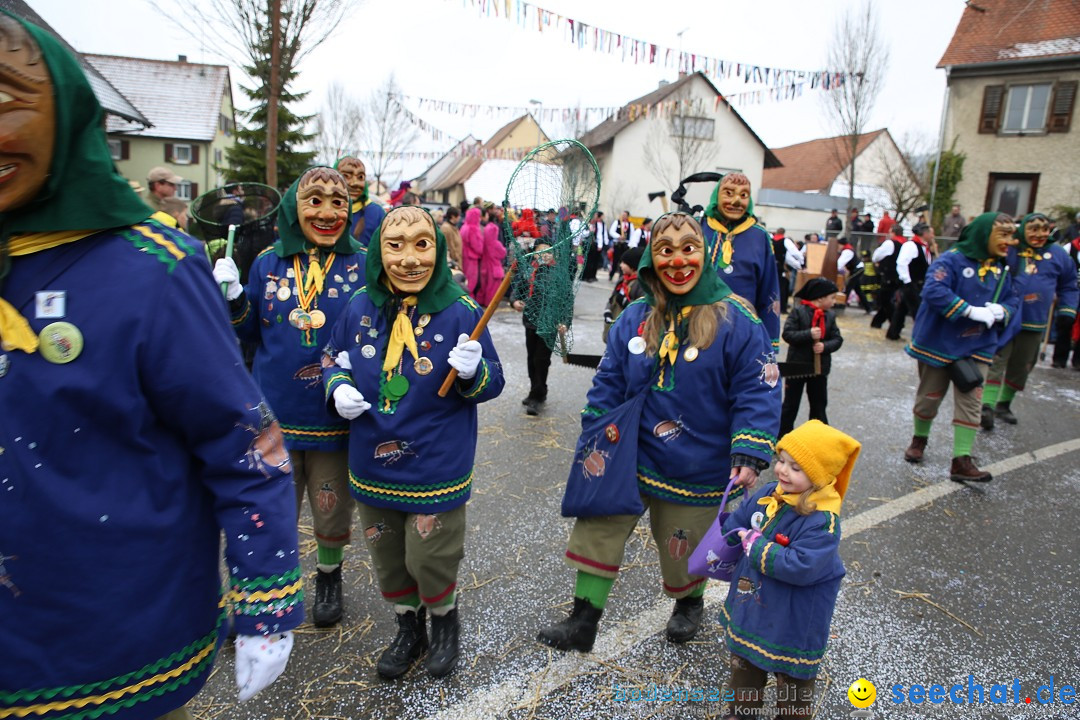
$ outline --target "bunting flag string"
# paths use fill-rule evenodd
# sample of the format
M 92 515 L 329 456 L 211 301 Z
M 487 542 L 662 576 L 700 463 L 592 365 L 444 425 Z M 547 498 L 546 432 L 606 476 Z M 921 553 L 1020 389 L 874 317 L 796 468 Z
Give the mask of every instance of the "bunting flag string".
M 462 0 L 463 4 L 472 6 L 480 16 L 497 18 L 513 22 L 521 28 L 542 33 L 554 33 L 581 50 L 589 50 L 619 57 L 625 63 L 656 65 L 688 73 L 699 72 L 720 80 L 739 79 L 745 84 L 761 84 L 784 88 L 802 84 L 812 89 L 829 89 L 847 79 L 848 73 L 825 70 L 813 71 L 768 67 L 679 50 L 604 29 L 555 13 L 523 0 Z
M 417 160 L 434 161 L 449 155 L 457 157 L 466 157 L 482 159 L 499 159 L 517 161 L 523 159 L 533 148 L 494 149 L 484 148 L 482 144 L 477 143 L 466 147 L 457 147 L 449 151 L 419 151 L 357 150 L 350 152 L 361 158 L 372 158 L 377 157 L 400 160 Z

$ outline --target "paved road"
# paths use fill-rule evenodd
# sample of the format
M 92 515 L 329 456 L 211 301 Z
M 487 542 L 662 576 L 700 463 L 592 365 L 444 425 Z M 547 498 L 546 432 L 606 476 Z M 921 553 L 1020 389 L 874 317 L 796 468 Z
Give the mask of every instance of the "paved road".
M 1080 583 L 1077 515 L 1080 500 L 1080 373 L 1041 366 L 1033 372 L 1028 390 L 1013 403 L 1021 424 L 979 434 L 975 453 L 997 476 L 987 487 L 971 488 L 949 482 L 951 402 L 945 402 L 922 467 L 901 461 L 911 434 L 910 410 L 915 388 L 915 364 L 855 309 L 839 319 L 846 344 L 835 357 L 830 382 L 830 421 L 865 444 L 844 508 L 842 554 L 848 571 L 838 602 L 829 654 L 818 686 L 821 697 L 817 718 L 846 718 L 853 709 L 845 694 L 852 681 L 864 676 L 878 687 L 873 717 L 919 718 L 1080 718 L 1080 705 L 1039 704 L 1035 692 L 1046 683 L 1080 685 Z M 726 676 L 728 654 L 719 641 L 715 615 L 727 588 L 714 582 L 707 593 L 707 625 L 697 641 L 681 647 L 668 643 L 662 633 L 672 603 L 660 593 L 656 550 L 643 524 L 629 542 L 626 567 L 614 589 L 593 654 L 564 656 L 532 641 L 538 627 L 562 616 L 571 597 L 573 574 L 560 560 L 571 523 L 559 517 L 559 502 L 591 372 L 560 364 L 553 366 L 549 404 L 541 418 L 526 417 L 519 402 L 527 392 L 523 331 L 516 312 L 497 313 L 491 328 L 509 380 L 501 398 L 482 406 L 477 469 L 460 599 L 464 630 L 462 667 L 450 678 L 433 682 L 419 667 L 398 682 L 381 681 L 373 663 L 396 629 L 390 608 L 379 599 L 366 551 L 358 544 L 346 553 L 346 617 L 340 628 L 324 632 L 303 625 L 287 673 L 269 690 L 243 706 L 234 704 L 232 650 L 222 651 L 213 677 L 191 706 L 199 718 L 347 718 L 722 718 L 721 702 L 619 701 L 622 692 L 720 687 Z M 892 686 L 966 684 L 956 695 L 967 699 L 968 675 L 984 688 L 985 705 L 892 703 Z M 575 351 L 600 353 L 600 314 L 611 284 L 583 285 L 577 303 Z M 988 704 L 994 683 L 1009 685 L 1009 704 Z M 305 569 L 314 572 L 314 540 L 304 527 Z M 1012 680 L 1020 681 L 1020 703 L 1012 702 Z

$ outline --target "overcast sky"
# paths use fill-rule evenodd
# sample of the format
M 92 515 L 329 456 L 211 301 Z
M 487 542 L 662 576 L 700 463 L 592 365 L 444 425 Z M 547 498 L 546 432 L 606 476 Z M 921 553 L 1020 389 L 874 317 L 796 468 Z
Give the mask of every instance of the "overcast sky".
M 340 80 L 351 94 L 363 99 L 393 72 L 404 94 L 468 103 L 525 106 L 534 98 L 548 107 L 619 106 L 656 88 L 660 80 L 675 80 L 675 70 L 623 61 L 612 55 L 576 48 L 554 34 L 524 29 L 505 19 L 481 17 L 472 0 L 355 0 L 355 7 L 334 35 L 305 59 L 293 91 L 310 91 L 299 111 L 317 113 L 331 81 Z M 859 6 L 863 0 L 665 0 L 661 3 L 636 0 L 538 0 L 538 6 L 606 30 L 669 47 L 682 49 L 722 59 L 773 67 L 810 70 L 823 69 L 834 20 L 847 8 Z M 899 143 L 908 135 L 936 143 L 945 84 L 944 72 L 935 67 L 950 39 L 964 7 L 964 0 L 876 0 L 875 7 L 890 54 L 889 74 L 867 129 L 887 127 Z M 169 4 L 169 19 L 154 9 L 150 0 L 109 0 L 108 4 L 75 0 L 29 0 L 30 5 L 79 51 L 171 60 L 184 53 L 191 61 L 221 63 L 228 59 L 214 49 L 210 35 L 198 42 L 182 28 L 190 27 L 200 36 L 199 23 L 187 8 L 205 0 Z M 737 106 L 738 111 L 769 147 L 779 147 L 836 134 L 823 113 L 818 91 L 807 91 L 801 99 Z M 473 118 L 427 111 L 417 114 L 452 138 L 471 134 L 484 140 L 513 116 L 495 114 Z M 453 143 L 421 137 L 417 150 L 444 150 Z M 721 92 L 734 93 L 758 87 L 734 81 L 718 82 Z M 429 163 L 415 162 L 396 170 L 413 176 Z M 242 110 L 245 100 L 236 92 L 235 101 Z M 234 85 L 244 78 L 234 67 Z

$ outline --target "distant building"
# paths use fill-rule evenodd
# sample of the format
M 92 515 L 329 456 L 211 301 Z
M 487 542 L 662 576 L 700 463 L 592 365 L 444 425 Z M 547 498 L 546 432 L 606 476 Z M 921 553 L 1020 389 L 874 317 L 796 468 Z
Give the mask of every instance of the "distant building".
M 185 180 L 177 191 L 177 196 L 190 201 L 202 192 L 224 184 L 225 150 L 235 143 L 235 119 L 228 66 L 189 63 L 185 56 L 169 61 L 106 55 L 84 54 L 84 58 L 149 119 L 151 127 L 141 127 L 114 115 L 108 118 L 106 127 L 113 159 L 122 175 L 145 186 L 148 171 L 155 166 L 166 166 Z
M 990 210 L 1021 216 L 1036 209 L 1050 211 L 1056 205 L 1075 205 L 1078 200 L 1077 161 L 1080 156 L 1080 133 L 1071 129 L 1080 71 L 1080 4 L 1074 0 L 1042 0 L 1020 4 L 1011 0 L 978 0 L 965 7 L 954 35 L 938 66 L 946 70 L 948 91 L 943 146 L 948 148 L 955 137 L 957 151 L 965 154 L 963 177 L 954 200 L 966 217 Z

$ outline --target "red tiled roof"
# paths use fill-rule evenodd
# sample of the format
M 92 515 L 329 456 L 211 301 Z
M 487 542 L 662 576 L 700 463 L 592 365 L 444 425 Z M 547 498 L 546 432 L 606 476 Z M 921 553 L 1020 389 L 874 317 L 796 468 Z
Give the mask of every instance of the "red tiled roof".
M 1080 56 L 1080 3 L 1075 0 L 1031 0 L 1025 3 L 1014 0 L 971 0 L 964 10 L 951 41 L 937 67 L 997 62 L 1044 57 Z
M 773 150 L 783 167 L 767 168 L 763 171 L 762 188 L 807 192 L 827 192 L 843 169 L 849 151 L 844 144 L 848 141 L 847 135 L 814 140 Z M 857 158 L 876 138 L 887 130 L 882 129 L 860 135 L 856 151 Z

